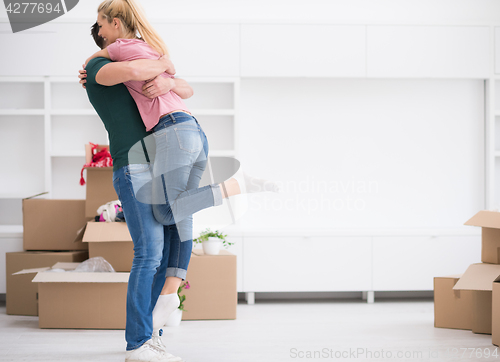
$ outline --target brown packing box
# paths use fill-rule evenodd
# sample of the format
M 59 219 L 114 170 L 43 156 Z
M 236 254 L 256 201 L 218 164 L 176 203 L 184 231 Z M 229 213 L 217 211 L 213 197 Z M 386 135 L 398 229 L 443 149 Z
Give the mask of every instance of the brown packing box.
M 81 234 L 87 221 L 85 214 L 85 200 L 70 200 L 40 199 L 28 198 L 23 200 L 22 204 L 23 214 L 23 250 L 39 250 L 43 251 L 54 250 L 62 251 L 81 250 L 87 250 L 87 244 L 81 242 Z
M 480 211 L 464 224 L 466 225 L 477 226 L 482 227 L 482 242 L 481 261 L 484 263 L 500 264 L 500 212 L 488 211 Z
M 124 329 L 126 322 L 126 296 L 129 273 L 100 273 L 70 272 L 52 272 L 44 271 L 36 274 L 32 282 L 38 284 L 39 296 L 39 328 L 105 329 Z M 56 264 L 52 268 L 74 269 L 79 263 L 72 265 Z
M 499 278 L 500 274 L 500 265 L 481 263 L 477 263 L 469 266 L 463 275 L 454 286 L 452 290 L 468 290 L 473 292 L 472 297 L 472 332 L 477 333 L 492 334 L 492 294 L 493 282 Z
M 85 213 L 86 218 L 94 218 L 97 214 L 97 210 L 102 204 L 119 199 L 114 189 L 112 179 L 113 171 L 113 167 L 86 167 L 86 190 Z M 86 160 L 86 164 L 92 160 L 91 147 L 88 143 L 86 146 L 85 144 Z M 98 151 L 105 147 L 110 147 L 106 145 L 98 145 Z
M 453 290 L 454 286 L 462 275 L 462 274 L 434 278 L 434 326 L 440 328 L 448 328 L 472 330 L 472 312 L 473 292 L 466 290 Z
M 186 279 L 190 284 L 190 289 L 185 289 L 180 293 L 186 295 L 182 320 L 225 319 L 236 319 L 237 301 L 236 278 L 236 256 L 226 250 L 221 250 L 219 255 L 204 255 L 203 249 L 193 249 L 193 253 L 188 267 Z
M 13 274 L 25 269 L 41 268 L 52 265 L 58 262 L 80 262 L 88 259 L 88 251 L 54 252 L 40 252 L 27 251 L 23 252 L 16 252 L 6 253 L 6 282 L 7 286 L 6 303 L 6 313 L 12 315 L 25 315 L 38 316 L 37 285 L 31 282 L 37 271 L 26 274 Z
M 129 272 L 131 269 L 134 255 L 133 244 L 127 225 L 123 222 L 97 222 L 89 221 L 87 225 L 83 238 L 83 242 L 88 243 L 89 255 L 90 258 L 100 256 L 107 260 L 117 272 Z

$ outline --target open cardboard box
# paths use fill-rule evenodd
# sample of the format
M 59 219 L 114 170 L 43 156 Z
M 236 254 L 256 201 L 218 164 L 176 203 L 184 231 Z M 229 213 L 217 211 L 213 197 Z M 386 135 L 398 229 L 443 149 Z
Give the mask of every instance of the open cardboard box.
M 469 266 L 463 275 L 454 286 L 452 290 L 468 291 L 472 291 L 472 332 L 477 333 L 492 334 L 492 291 L 494 282 L 500 280 L 500 265 L 481 263 L 476 263 Z
M 88 243 L 89 255 L 90 258 L 100 256 L 107 260 L 113 267 L 115 271 L 124 272 L 129 272 L 131 269 L 134 255 L 133 244 L 128 228 L 125 222 L 100 222 L 88 221 L 85 232 L 83 236 L 83 242 Z
M 67 200 L 27 198 L 22 200 L 23 218 L 23 250 L 39 250 L 44 251 L 51 250 L 66 251 L 77 250 L 86 250 L 88 246 L 82 242 L 83 229 L 87 221 L 85 214 L 85 200 Z
M 500 212 L 490 211 L 480 211 L 464 224 L 466 225 L 477 226 L 481 227 L 482 240 L 481 261 L 484 263 L 500 264 Z
M 88 259 L 88 251 L 65 251 L 59 252 L 26 251 L 22 252 L 14 252 L 6 253 L 6 280 L 7 284 L 6 303 L 6 313 L 12 315 L 38 316 L 38 290 L 37 285 L 31 282 L 37 272 L 44 267 L 59 262 L 81 262 Z
M 38 284 L 39 302 L 39 328 L 46 328 L 104 329 L 124 329 L 126 322 L 126 298 L 129 273 L 101 273 L 71 272 L 81 263 L 58 263 L 52 266 L 53 269 L 62 268 L 68 272 L 51 272 L 47 270 L 38 272 L 32 282 Z
M 440 328 L 448 328 L 472 330 L 472 311 L 473 291 L 467 290 L 454 290 L 453 288 L 463 274 L 452 275 L 434 278 L 434 326 Z
M 94 218 L 97 214 L 97 210 L 102 204 L 119 199 L 114 189 L 112 180 L 113 172 L 113 167 L 86 167 L 86 189 L 85 212 L 85 216 L 88 218 Z M 85 144 L 85 150 L 86 164 L 92 161 L 92 150 L 90 144 Z M 105 148 L 109 148 L 109 145 L 98 145 L 96 150 L 97 152 Z

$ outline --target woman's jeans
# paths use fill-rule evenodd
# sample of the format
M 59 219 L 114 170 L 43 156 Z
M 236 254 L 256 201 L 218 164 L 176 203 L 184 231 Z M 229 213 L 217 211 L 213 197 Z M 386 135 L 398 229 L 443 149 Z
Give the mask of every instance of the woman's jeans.
M 128 284 L 127 299 L 126 332 L 127 350 L 132 350 L 139 347 L 152 336 L 152 312 L 163 287 L 167 276 L 173 276 L 185 279 L 192 248 L 192 241 L 181 243 L 177 229 L 175 224 L 165 226 L 157 222 L 154 216 L 152 205 L 138 202 L 134 194 L 133 183 L 150 178 L 150 164 L 133 164 L 123 167 L 113 173 L 113 184 L 116 192 L 121 202 L 126 222 L 134 244 L 134 258 Z
M 162 117 L 157 125 L 152 129 L 156 147 L 153 169 L 152 191 L 153 195 L 153 212 L 157 221 L 164 225 L 176 225 L 181 242 L 192 240 L 193 219 L 191 215 L 205 208 L 222 205 L 222 194 L 219 185 L 215 184 L 199 187 L 200 181 L 207 165 L 208 149 L 208 143 L 206 135 L 194 117 L 184 112 L 176 112 Z

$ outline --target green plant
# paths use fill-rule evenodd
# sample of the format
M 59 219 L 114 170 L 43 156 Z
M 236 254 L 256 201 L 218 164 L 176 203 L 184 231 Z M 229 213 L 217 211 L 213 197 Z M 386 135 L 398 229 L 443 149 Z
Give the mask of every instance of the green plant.
M 186 281 L 179 286 L 177 293 L 179 297 L 180 303 L 179 307 L 177 308 L 180 309 L 182 311 L 184 311 L 185 310 L 183 304 L 184 300 L 185 302 L 186 296 L 184 295 L 180 295 L 181 291 L 184 289 L 190 289 L 190 286 L 189 281 L 186 280 Z
M 193 240 L 194 243 L 201 243 L 204 241 L 208 240 L 209 237 L 216 237 L 222 240 L 223 246 L 226 248 L 234 244 L 234 243 L 230 242 L 226 240 L 227 235 L 223 234 L 219 231 L 218 230 L 212 231 L 208 228 L 206 230 L 202 232 L 198 238 L 194 239 Z

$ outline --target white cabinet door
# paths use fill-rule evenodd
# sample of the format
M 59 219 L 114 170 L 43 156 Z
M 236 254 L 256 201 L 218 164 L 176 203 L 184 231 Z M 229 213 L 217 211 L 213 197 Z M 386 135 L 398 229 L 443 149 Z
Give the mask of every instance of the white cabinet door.
M 483 79 L 489 77 L 490 54 L 490 27 L 466 26 L 368 26 L 367 33 L 367 77 L 423 77 L 446 78 L 478 78 Z
M 237 259 L 237 292 L 244 292 L 243 281 L 243 237 L 231 237 L 229 236 L 225 239 L 229 242 L 235 243 L 228 248 L 227 249 L 228 251 L 236 255 Z
M 361 77 L 365 76 L 365 26 L 321 25 L 271 25 L 243 24 L 241 30 L 242 77 Z
M 315 291 L 356 291 L 371 290 L 371 237 L 313 237 L 309 238 L 297 237 L 244 237 L 244 259 L 243 263 L 244 275 L 244 290 L 248 292 L 292 292 Z
M 389 237 L 373 237 L 373 287 L 375 291 L 405 291 L 433 290 L 433 277 L 463 273 L 470 264 L 480 262 L 481 245 L 480 236 L 450 236 L 428 237 L 423 236 L 403 237 L 393 236 Z
M 239 39 L 240 33 L 238 24 L 153 24 L 162 37 L 168 48 L 177 71 L 176 76 L 180 77 L 191 76 L 218 77 L 229 76 L 227 77 L 239 76 Z

